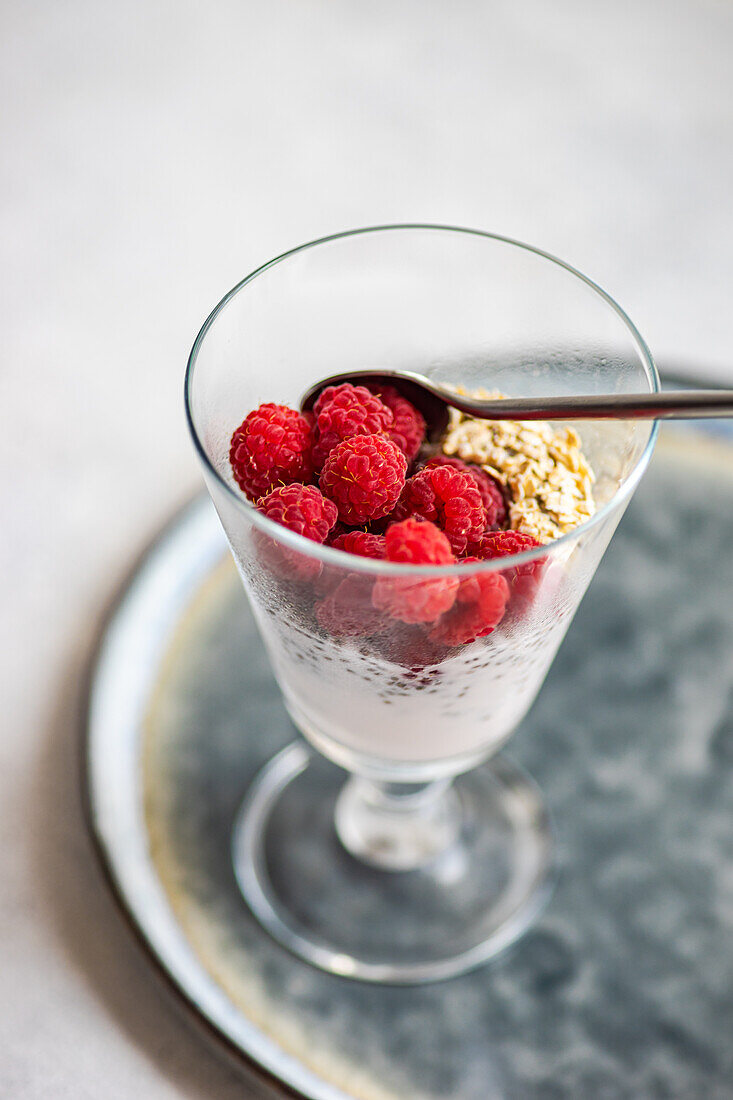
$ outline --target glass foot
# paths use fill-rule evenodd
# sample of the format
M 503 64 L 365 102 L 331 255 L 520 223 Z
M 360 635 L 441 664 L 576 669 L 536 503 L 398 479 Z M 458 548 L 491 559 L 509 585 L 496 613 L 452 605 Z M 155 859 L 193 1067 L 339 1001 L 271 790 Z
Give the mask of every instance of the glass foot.
M 362 781 L 345 779 L 344 772 L 314 754 L 303 744 L 294 742 L 261 770 L 238 814 L 233 837 L 234 870 L 243 895 L 260 922 L 282 944 L 312 964 L 337 975 L 375 982 L 409 984 L 443 979 L 462 973 L 497 955 L 528 928 L 549 896 L 551 843 L 548 817 L 536 785 L 510 761 L 499 756 L 441 789 L 451 808 L 447 816 L 432 812 L 431 836 L 444 835 L 446 845 L 413 869 L 400 869 L 404 850 L 392 847 L 388 820 L 386 856 L 379 867 L 356 844 L 360 859 L 347 852 L 336 830 L 350 847 L 349 821 L 359 824 L 360 818 L 348 811 L 350 785 Z M 445 822 L 454 818 L 459 826 L 453 830 Z

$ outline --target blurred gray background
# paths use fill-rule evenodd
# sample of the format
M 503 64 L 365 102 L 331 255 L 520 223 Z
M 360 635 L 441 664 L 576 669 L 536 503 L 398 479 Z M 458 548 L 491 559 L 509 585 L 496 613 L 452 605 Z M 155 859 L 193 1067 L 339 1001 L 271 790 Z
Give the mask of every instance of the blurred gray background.
M 0 210 L 2 367 L 0 371 L 3 620 L 0 848 L 0 1096 L 5 1097 L 230 1097 L 243 1095 L 240 1080 L 178 1016 L 119 921 L 92 862 L 78 811 L 75 748 L 81 677 L 103 609 L 147 538 L 200 484 L 182 415 L 182 376 L 189 347 L 204 316 L 227 289 L 262 261 L 309 238 L 359 225 L 408 220 L 451 222 L 496 231 L 555 252 L 594 278 L 619 300 L 645 335 L 661 367 L 733 384 L 731 293 L 733 270 L 733 5 L 725 0 L 557 0 L 486 0 L 248 0 L 5 3 L 0 7 Z

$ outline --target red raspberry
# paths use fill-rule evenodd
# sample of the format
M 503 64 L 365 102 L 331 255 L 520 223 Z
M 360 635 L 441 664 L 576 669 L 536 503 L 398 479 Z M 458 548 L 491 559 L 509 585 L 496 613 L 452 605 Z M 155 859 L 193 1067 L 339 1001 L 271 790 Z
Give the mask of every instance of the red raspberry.
M 342 550 L 365 558 L 380 559 L 386 558 L 385 537 L 361 531 L 354 531 L 343 534 L 331 540 L 330 545 L 334 548 Z
M 407 623 L 432 622 L 451 607 L 455 599 L 459 582 L 457 577 L 414 577 L 388 576 L 377 579 L 372 597 L 375 607 L 388 612 L 392 617 Z M 391 525 L 384 538 L 388 561 L 419 565 L 434 564 L 452 564 L 455 560 L 447 537 L 432 523 L 412 518 Z
M 463 554 L 469 542 L 477 540 L 486 527 L 486 512 L 482 503 L 480 494 L 471 475 L 444 465 L 424 469 L 407 480 L 394 513 L 395 520 L 399 521 L 411 516 L 418 515 L 438 525 L 445 533 L 455 554 Z
M 315 608 L 316 619 L 321 627 L 336 637 L 353 637 L 377 634 L 385 629 L 389 624 L 389 618 L 372 604 L 372 594 L 374 583 L 372 577 L 362 574 L 347 574 L 326 598 L 316 603 Z
M 251 500 L 256 500 L 276 485 L 310 481 L 313 473 L 311 428 L 303 415 L 285 406 L 266 402 L 250 413 L 232 435 L 229 456 L 233 474 L 240 487 Z
M 389 408 L 393 415 L 393 424 L 388 430 L 387 434 L 406 456 L 408 463 L 412 462 L 425 438 L 426 422 L 420 411 L 393 386 L 380 386 L 373 384 L 368 387 Z
M 269 518 L 312 541 L 323 544 L 330 528 L 336 522 L 336 510 L 334 505 L 323 496 L 316 487 L 294 484 L 277 488 L 257 502 L 257 508 Z M 305 550 L 299 550 L 285 545 L 261 531 L 256 531 L 256 542 L 262 562 L 269 570 L 281 578 L 295 580 L 314 580 L 321 573 L 321 563 Z
M 480 551 L 475 556 L 482 560 L 511 556 L 539 547 L 543 544 L 532 536 L 518 531 L 511 530 L 486 533 L 477 541 L 477 546 Z
M 377 559 L 385 558 L 384 537 L 361 530 L 356 531 L 347 529 L 339 520 L 332 530 L 327 539 L 327 545 L 359 556 Z M 330 595 L 344 578 L 344 567 L 327 564 L 323 569 L 316 583 L 316 590 L 321 596 Z
M 406 520 L 392 524 L 385 535 L 385 546 L 387 559 L 392 562 L 420 565 L 433 565 L 452 564 L 455 560 L 448 538 L 432 523 L 411 517 Z
M 337 509 L 333 502 L 329 500 L 314 486 L 293 484 L 275 489 L 258 501 L 257 508 L 269 518 L 295 532 L 318 543 L 323 543 L 337 520 Z
M 473 553 L 479 558 L 485 560 L 507 557 L 540 547 L 542 544 L 532 536 L 516 531 L 499 531 L 484 535 L 472 547 Z M 506 574 L 513 593 L 521 599 L 530 600 L 534 597 L 541 581 L 547 563 L 545 559 L 541 558 L 531 562 L 524 563 L 507 570 Z
M 316 436 L 313 448 L 313 458 L 316 469 L 321 469 L 332 449 L 341 442 L 351 437 L 387 433 L 393 423 L 393 414 L 381 400 L 364 387 L 345 383 L 339 386 L 327 387 L 319 396 L 314 406 L 316 421 Z
M 454 606 L 438 620 L 428 637 L 433 641 L 450 646 L 462 645 L 491 633 L 503 617 L 510 594 L 509 585 L 501 573 L 474 574 L 460 581 Z M 475 557 L 463 559 L 462 564 L 471 564 L 480 561 Z
M 505 497 L 499 482 L 477 465 L 467 463 L 456 457 L 439 454 L 433 457 L 426 463 L 424 468 L 433 468 L 437 466 L 448 466 L 469 474 L 475 482 L 478 489 L 487 514 L 487 529 L 489 530 L 506 526 L 508 515 Z
M 320 476 L 321 489 L 337 506 L 340 519 L 347 524 L 359 525 L 388 514 L 393 508 L 403 487 L 407 465 L 406 458 L 395 444 L 384 435 L 373 434 L 355 436 L 340 443 L 331 451 Z

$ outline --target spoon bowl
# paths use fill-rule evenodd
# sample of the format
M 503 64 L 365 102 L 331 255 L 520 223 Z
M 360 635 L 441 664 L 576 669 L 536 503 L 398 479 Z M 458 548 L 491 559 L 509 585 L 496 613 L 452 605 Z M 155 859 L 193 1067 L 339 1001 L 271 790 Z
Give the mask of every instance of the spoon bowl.
M 400 370 L 381 370 L 377 371 L 354 371 L 337 374 L 320 381 L 306 391 L 301 400 L 301 410 L 311 411 L 319 395 L 325 388 L 348 382 L 354 385 L 364 385 L 369 387 L 392 386 L 396 389 L 419 410 L 425 419 L 427 438 L 431 441 L 438 439 L 447 428 L 450 408 L 457 396 L 449 389 L 418 374 Z

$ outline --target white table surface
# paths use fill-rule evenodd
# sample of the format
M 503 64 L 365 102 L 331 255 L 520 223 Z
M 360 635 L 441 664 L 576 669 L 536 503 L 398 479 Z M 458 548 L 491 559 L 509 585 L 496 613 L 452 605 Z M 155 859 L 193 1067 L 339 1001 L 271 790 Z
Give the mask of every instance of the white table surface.
M 444 221 L 487 228 L 536 243 L 578 265 L 617 297 L 637 323 L 660 361 L 733 383 L 733 64 L 733 6 L 725 0 L 557 0 L 472 0 L 212 0 L 40 1 L 3 4 L 0 16 L 1 415 L 2 734 L 0 738 L 0 1096 L 29 1098 L 230 1097 L 254 1094 L 179 1015 L 116 913 L 94 864 L 78 809 L 76 742 L 82 674 L 102 612 L 134 556 L 166 516 L 201 484 L 183 423 L 181 385 L 187 352 L 200 322 L 222 293 L 258 263 L 301 241 L 354 225 L 404 220 Z

